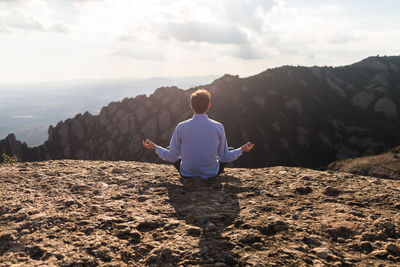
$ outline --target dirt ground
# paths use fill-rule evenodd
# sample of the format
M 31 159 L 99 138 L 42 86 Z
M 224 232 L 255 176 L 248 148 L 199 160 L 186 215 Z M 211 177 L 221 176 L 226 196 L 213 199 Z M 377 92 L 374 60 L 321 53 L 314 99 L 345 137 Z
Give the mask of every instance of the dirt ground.
M 120 266 L 333 266 L 400 266 L 400 181 L 388 180 L 330 171 L 325 172 L 301 168 L 275 167 L 259 169 L 228 169 L 221 177 L 204 180 L 200 178 L 181 179 L 172 166 L 132 162 L 77 161 L 64 160 L 30 163 L 19 163 L 0 166 L 0 266 Z

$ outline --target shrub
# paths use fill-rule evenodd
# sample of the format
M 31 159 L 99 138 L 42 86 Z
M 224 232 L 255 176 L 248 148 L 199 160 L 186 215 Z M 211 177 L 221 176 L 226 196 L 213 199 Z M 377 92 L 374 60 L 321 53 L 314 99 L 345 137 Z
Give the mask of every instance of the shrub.
M 17 156 L 16 155 L 10 156 L 5 153 L 2 154 L 3 162 L 1 163 L 6 164 L 10 164 L 14 163 L 19 162 L 19 160 Z
M 396 154 L 400 153 L 400 146 L 393 148 L 388 151 L 391 153 Z

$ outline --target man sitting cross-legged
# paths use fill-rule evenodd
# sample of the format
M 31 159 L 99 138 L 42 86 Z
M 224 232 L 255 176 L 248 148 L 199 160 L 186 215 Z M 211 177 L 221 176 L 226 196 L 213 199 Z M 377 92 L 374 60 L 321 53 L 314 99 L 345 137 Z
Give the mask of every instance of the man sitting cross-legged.
M 158 146 L 148 139 L 142 141 L 143 146 L 148 149 L 154 149 L 156 154 L 162 159 L 166 161 L 172 162 L 182 176 L 186 178 L 191 177 L 195 177 L 210 178 L 218 175 L 223 171 L 226 164 L 239 158 L 243 152 L 248 152 L 253 148 L 254 144 L 248 142 L 240 148 L 229 151 L 223 125 L 216 121 L 209 119 L 206 113 L 210 106 L 210 100 L 211 96 L 209 92 L 205 90 L 198 90 L 190 96 L 190 106 L 195 115 L 190 119 L 182 122 L 178 124 L 173 133 L 170 143 L 169 150 Z

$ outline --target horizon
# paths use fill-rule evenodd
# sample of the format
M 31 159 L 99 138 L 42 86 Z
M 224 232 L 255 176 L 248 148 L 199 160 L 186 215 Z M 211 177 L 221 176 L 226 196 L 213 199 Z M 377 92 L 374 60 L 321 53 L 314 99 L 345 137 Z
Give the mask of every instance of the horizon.
M 130 78 L 147 79 L 157 77 L 221 76 L 226 73 L 247 77 L 266 70 L 286 65 L 299 66 L 341 66 L 350 64 L 374 55 L 399 55 L 400 30 L 396 28 L 400 21 L 395 11 L 400 5 L 399 1 L 351 1 L 294 1 L 275 0 L 261 1 L 220 1 L 216 3 L 207 0 L 186 2 L 176 1 L 168 2 L 157 0 L 141 3 L 123 0 L 72 1 L 60 0 L 55 1 L 43 0 L 34 1 L 18 0 L 0 1 L 0 55 L 2 59 L 0 85 L 57 82 L 115 80 Z
M 347 64 L 329 65 L 295 65 L 285 64 L 268 68 L 256 73 L 252 73 L 244 76 L 234 73 L 214 74 L 190 76 L 166 76 L 132 77 L 106 78 L 79 79 L 61 80 L 49 80 L 29 82 L 18 82 L 0 83 L 0 90 L 1 90 L 7 87 L 13 87 L 20 89 L 24 87 L 47 86 L 55 85 L 58 86 L 83 86 L 106 83 L 125 82 L 134 82 L 156 80 L 156 79 L 169 81 L 184 79 L 197 79 L 205 81 L 210 80 L 210 82 L 202 84 L 195 84 L 192 81 L 190 87 L 185 87 L 181 88 L 177 85 L 172 84 L 160 85 L 164 87 L 176 86 L 181 89 L 186 90 L 190 89 L 194 87 L 206 85 L 226 75 L 239 76 L 240 79 L 254 76 L 266 71 L 279 68 L 286 67 L 318 67 L 322 68 L 327 67 L 333 67 L 333 68 L 349 66 L 370 58 L 399 57 L 400 55 L 384 55 L 371 55 L 353 62 Z M 155 90 L 161 87 L 156 88 L 147 88 L 147 90 Z

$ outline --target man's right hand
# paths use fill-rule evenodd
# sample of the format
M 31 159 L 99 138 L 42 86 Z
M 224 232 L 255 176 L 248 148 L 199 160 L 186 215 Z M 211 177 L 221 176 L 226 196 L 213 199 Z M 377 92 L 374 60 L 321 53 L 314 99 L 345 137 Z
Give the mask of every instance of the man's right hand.
M 154 149 L 156 148 L 156 144 L 151 141 L 148 139 L 144 140 L 142 140 L 142 145 L 147 149 Z
M 250 142 L 247 142 L 245 145 L 241 146 L 241 150 L 244 152 L 248 152 L 251 151 L 254 146 L 255 145 Z

